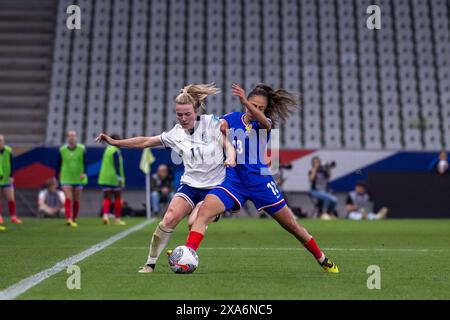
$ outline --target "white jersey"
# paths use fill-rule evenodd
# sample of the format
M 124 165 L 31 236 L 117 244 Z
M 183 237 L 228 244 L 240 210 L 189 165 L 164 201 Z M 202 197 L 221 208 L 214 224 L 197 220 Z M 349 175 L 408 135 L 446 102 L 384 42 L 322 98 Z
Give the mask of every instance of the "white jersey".
M 179 123 L 173 129 L 167 132 L 163 132 L 160 137 L 164 146 L 170 148 L 182 158 L 185 170 L 181 179 L 181 183 L 197 188 L 210 188 L 221 184 L 225 178 L 225 171 L 224 162 L 225 158 L 222 143 L 222 134 L 220 130 L 220 119 L 212 115 L 200 115 L 195 124 L 195 129 L 192 135 L 187 132 Z

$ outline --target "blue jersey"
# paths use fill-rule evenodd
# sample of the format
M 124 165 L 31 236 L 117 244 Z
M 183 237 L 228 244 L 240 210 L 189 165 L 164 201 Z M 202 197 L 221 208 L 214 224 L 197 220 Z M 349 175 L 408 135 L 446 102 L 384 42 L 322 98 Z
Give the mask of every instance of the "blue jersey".
M 240 209 L 244 204 L 248 200 L 252 201 L 259 212 L 264 211 L 271 215 L 277 213 L 286 205 L 285 200 L 272 177 L 265 161 L 265 155 L 267 146 L 270 136 L 270 131 L 264 130 L 260 127 L 258 122 L 245 123 L 244 118 L 245 113 L 239 112 L 233 112 L 220 118 L 227 121 L 229 128 L 232 129 L 230 137 L 236 149 L 237 159 L 237 165 L 233 168 L 227 168 L 225 181 L 220 185 L 212 189 L 209 193 L 218 197 L 224 205 L 225 211 L 235 211 Z
M 237 159 L 237 165 L 233 168 L 227 168 L 226 177 L 231 180 L 249 185 L 259 184 L 272 179 L 271 175 L 268 175 L 269 171 L 268 167 L 265 161 L 265 155 L 270 135 L 270 131 L 262 129 L 257 120 L 250 123 L 245 123 L 244 116 L 245 112 L 233 112 L 220 117 L 228 123 L 228 127 L 232 129 L 231 134 L 232 142 L 236 149 Z

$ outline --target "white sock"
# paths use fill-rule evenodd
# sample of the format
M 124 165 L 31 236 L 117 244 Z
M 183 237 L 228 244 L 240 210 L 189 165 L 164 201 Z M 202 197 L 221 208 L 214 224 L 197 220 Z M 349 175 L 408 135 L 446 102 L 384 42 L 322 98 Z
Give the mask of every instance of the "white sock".
M 155 264 L 159 257 L 161 253 L 167 245 L 174 230 L 170 228 L 165 227 L 162 223 L 160 223 L 153 234 L 150 245 L 148 259 L 146 264 Z
M 324 253 L 322 251 L 322 256 L 317 260 L 321 265 L 323 263 L 326 257 Z

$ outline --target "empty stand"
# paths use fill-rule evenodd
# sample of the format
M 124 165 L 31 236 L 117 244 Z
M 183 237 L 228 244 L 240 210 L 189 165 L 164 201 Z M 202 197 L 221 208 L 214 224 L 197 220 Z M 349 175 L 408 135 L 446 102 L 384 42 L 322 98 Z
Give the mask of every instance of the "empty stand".
M 86 11 L 84 31 L 70 31 L 65 28 L 65 8 L 70 2 L 61 0 L 59 5 L 54 46 L 47 135 L 47 143 L 60 144 L 67 129 L 77 129 L 86 143 L 92 143 L 95 136 L 102 131 L 119 133 L 123 136 L 152 135 L 171 128 L 176 122 L 173 110 L 173 99 L 187 83 L 214 82 L 223 90 L 222 94 L 209 98 L 207 111 L 218 115 L 242 109 L 237 99 L 230 94 L 231 83 L 237 82 L 248 90 L 261 81 L 276 87 L 283 87 L 300 95 L 301 109 L 289 118 L 282 128 L 282 145 L 287 148 L 305 148 L 389 150 L 435 150 L 450 146 L 450 42 L 449 2 L 445 0 L 357 0 L 286 0 L 282 1 L 260 0 L 230 0 L 222 1 L 200 0 L 117 0 L 77 1 Z M 382 30 L 370 30 L 366 28 L 367 6 L 380 5 L 382 13 Z
M 34 0 L 24 1 L 0 0 L 0 133 L 5 135 L 6 143 L 14 147 L 28 147 L 43 144 L 46 136 L 47 118 L 47 109 L 49 102 L 49 90 L 51 86 L 52 58 L 52 52 L 54 44 L 54 26 L 58 4 L 56 0 Z M 63 121 L 62 116 L 56 123 Z M 59 65 L 54 68 L 59 71 Z M 63 53 L 68 54 L 68 50 Z

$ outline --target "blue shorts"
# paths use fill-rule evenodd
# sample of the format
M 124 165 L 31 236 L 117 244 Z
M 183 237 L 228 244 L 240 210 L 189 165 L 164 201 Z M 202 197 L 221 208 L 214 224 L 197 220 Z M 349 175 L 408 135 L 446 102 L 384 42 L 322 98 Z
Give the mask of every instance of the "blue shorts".
M 236 211 L 240 209 L 244 203 L 248 200 L 252 201 L 259 212 L 264 210 L 267 213 L 271 215 L 277 212 L 286 205 L 285 200 L 278 189 L 274 180 L 271 178 L 259 184 L 247 186 L 232 180 L 227 179 L 220 185 L 211 190 L 210 193 L 216 195 L 224 204 L 226 211 Z
M 4 189 L 9 188 L 14 188 L 13 184 L 7 184 L 5 185 L 0 185 L 0 188 Z
M 191 206 L 194 209 L 197 204 L 202 201 L 203 201 L 206 196 L 212 189 L 204 189 L 196 188 L 189 186 L 185 184 L 181 184 L 177 191 L 174 196 L 174 197 L 179 196 L 185 199 Z
M 84 187 L 84 185 L 78 184 L 61 184 L 61 187 L 69 186 L 70 187 L 79 189 L 83 189 Z
M 123 188 L 120 186 L 103 185 L 100 185 L 100 187 L 101 187 L 103 191 L 121 191 Z

